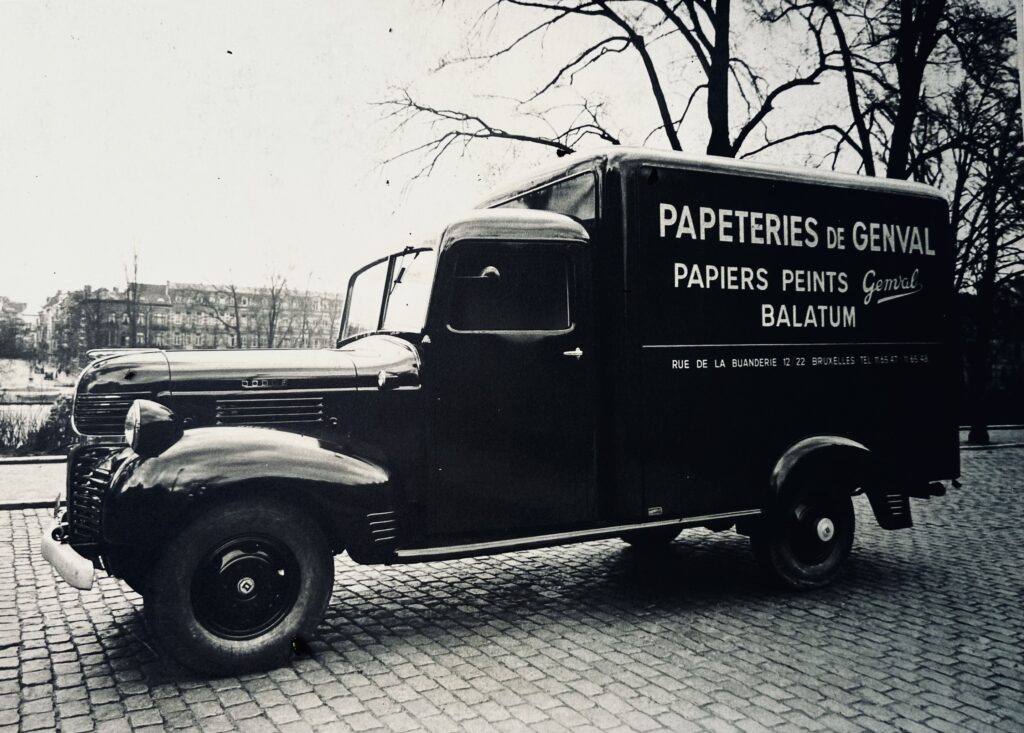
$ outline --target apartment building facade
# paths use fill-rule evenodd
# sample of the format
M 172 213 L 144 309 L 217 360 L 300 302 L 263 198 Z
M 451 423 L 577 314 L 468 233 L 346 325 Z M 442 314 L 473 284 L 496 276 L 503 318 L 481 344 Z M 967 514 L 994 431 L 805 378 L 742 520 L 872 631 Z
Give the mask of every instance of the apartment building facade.
M 169 282 L 164 284 L 132 283 L 125 288 L 84 288 L 51 296 L 41 310 L 37 322 L 37 340 L 40 356 L 68 369 L 84 362 L 90 349 L 129 347 L 153 347 L 167 349 L 297 348 L 318 348 L 334 345 L 343 301 L 335 294 L 310 291 L 293 291 L 283 287 L 244 287 Z

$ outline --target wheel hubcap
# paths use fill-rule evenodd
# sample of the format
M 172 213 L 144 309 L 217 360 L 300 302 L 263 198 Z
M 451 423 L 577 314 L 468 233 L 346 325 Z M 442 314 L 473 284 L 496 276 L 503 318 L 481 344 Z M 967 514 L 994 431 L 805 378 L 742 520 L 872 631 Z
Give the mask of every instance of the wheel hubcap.
M 300 575 L 297 561 L 288 547 L 274 538 L 261 535 L 245 535 L 230 539 L 217 546 L 202 559 L 195 571 L 191 586 L 191 600 L 196 619 L 210 632 L 223 638 L 237 640 L 254 638 L 274 627 L 289 613 L 298 596 Z
M 840 530 L 832 518 L 834 514 L 825 497 L 815 497 L 812 502 L 798 504 L 791 513 L 788 530 L 789 544 L 795 558 L 800 562 L 807 565 L 815 565 L 825 562 L 835 550 L 836 546 L 835 538 Z

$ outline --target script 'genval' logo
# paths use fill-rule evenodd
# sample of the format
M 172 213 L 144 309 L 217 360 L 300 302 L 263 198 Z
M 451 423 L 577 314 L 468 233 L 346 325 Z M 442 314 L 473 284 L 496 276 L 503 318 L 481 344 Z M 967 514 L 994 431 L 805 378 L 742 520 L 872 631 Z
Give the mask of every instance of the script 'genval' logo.
M 241 386 L 246 389 L 263 388 L 273 388 L 284 387 L 287 383 L 286 379 L 251 378 L 241 380 Z
M 904 274 L 884 277 L 878 276 L 875 270 L 868 270 L 863 277 L 864 305 L 870 305 L 873 299 L 878 304 L 912 295 L 920 292 L 923 288 L 920 282 L 919 270 L 915 269 L 910 275 Z

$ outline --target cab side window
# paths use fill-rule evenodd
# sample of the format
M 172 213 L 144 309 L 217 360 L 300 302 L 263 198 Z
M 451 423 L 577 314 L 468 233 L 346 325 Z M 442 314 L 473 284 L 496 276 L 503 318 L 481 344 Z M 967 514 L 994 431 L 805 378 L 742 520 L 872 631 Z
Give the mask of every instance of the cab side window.
M 572 263 L 566 250 L 555 245 L 531 244 L 508 245 L 490 242 L 460 244 L 456 256 L 454 286 L 448 325 L 456 331 L 557 331 L 569 329 L 572 324 L 571 304 L 573 283 Z

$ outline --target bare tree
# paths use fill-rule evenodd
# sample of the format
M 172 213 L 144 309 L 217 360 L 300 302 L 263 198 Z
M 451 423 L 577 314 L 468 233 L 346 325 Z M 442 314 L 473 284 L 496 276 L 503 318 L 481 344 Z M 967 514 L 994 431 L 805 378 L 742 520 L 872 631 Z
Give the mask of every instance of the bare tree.
M 268 278 L 267 285 L 262 288 L 241 288 L 233 283 L 217 286 L 204 304 L 204 311 L 232 336 L 233 348 L 242 348 L 247 336 L 260 348 L 276 348 L 285 343 L 292 333 L 294 314 L 287 306 L 287 301 L 291 293 L 285 276 L 273 273 Z
M 138 253 L 133 249 L 131 269 L 125 264 L 125 294 L 127 314 L 129 321 L 128 346 L 133 348 L 139 346 L 137 337 L 140 317 L 140 294 L 138 278 Z
M 90 349 L 106 345 L 99 343 L 103 327 L 101 302 L 98 294 L 87 288 L 69 294 L 64 306 L 65 312 L 54 322 L 55 354 L 58 369 L 69 370 L 80 366 L 85 352 Z
M 529 98 L 517 101 L 517 110 L 548 129 L 547 133 L 509 127 L 507 122 L 495 122 L 482 112 L 455 109 L 420 99 L 408 89 L 400 89 L 390 98 L 380 103 L 399 128 L 425 124 L 427 140 L 388 160 L 420 154 L 426 162 L 416 175 L 428 175 L 441 158 L 483 140 L 503 140 L 549 147 L 559 154 L 571 153 L 588 137 L 618 145 L 623 138 L 606 118 L 605 105 L 583 99 L 568 120 L 555 120 L 554 110 L 564 112 L 564 104 L 538 112 L 530 110 L 555 90 L 572 84 L 579 75 L 612 57 L 628 53 L 639 59 L 659 124 L 644 138 L 632 142 L 646 142 L 653 134 L 662 134 L 672 149 L 683 150 L 679 129 L 703 94 L 709 132 L 705 150 L 712 155 L 736 156 L 788 91 L 817 84 L 825 73 L 841 71 L 840 51 L 821 44 L 823 18 L 794 10 L 812 35 L 810 62 L 790 72 L 792 76 L 773 85 L 749 62 L 735 56 L 732 50 L 732 27 L 735 11 L 731 0 L 572 0 L 565 2 L 537 0 L 494 0 L 479 18 L 481 26 L 514 12 L 533 12 L 535 20 L 528 29 L 500 47 L 442 62 L 440 69 L 457 63 L 492 62 L 514 53 L 527 53 L 528 44 L 567 24 L 598 26 L 600 39 L 572 49 L 563 63 L 540 81 Z M 672 72 L 661 58 L 681 58 L 695 58 L 704 81 L 691 86 Z M 731 114 L 737 101 L 742 101 L 743 115 Z
M 310 289 L 310 284 L 313 272 L 307 273 L 306 283 L 303 294 L 300 299 L 299 311 L 297 315 L 298 319 L 298 332 L 295 336 L 293 345 L 297 348 L 309 348 L 312 344 L 311 306 Z
M 287 338 L 291 330 L 290 310 L 286 308 L 286 300 L 290 292 L 287 285 L 287 278 L 273 273 L 269 278 L 265 293 L 264 315 L 266 339 L 266 348 L 274 348 L 280 345 L 282 338 Z
M 926 110 L 916 134 L 921 146 L 938 152 L 926 158 L 920 156 L 920 177 L 949 191 L 952 223 L 957 236 L 956 281 L 958 288 L 971 294 L 969 315 L 972 328 L 966 351 L 967 381 L 971 428 L 968 440 L 978 443 L 988 442 L 986 406 L 992 371 L 994 320 L 997 300 L 1024 268 L 1024 145 L 1020 115 L 1020 81 L 1013 64 L 1013 20 L 1008 13 L 993 13 L 977 5 L 963 11 L 951 36 L 960 50 L 964 78 L 940 111 Z
M 946 17 L 946 0 L 898 0 L 897 4 L 881 3 L 880 17 L 888 21 L 877 36 L 871 40 L 892 55 L 896 84 L 885 88 L 878 107 L 891 126 L 889 138 L 886 174 L 888 178 L 907 178 L 911 171 L 911 151 L 915 120 L 922 103 L 922 91 L 925 74 L 929 61 L 945 31 L 941 26 Z
M 955 22 L 947 0 L 780 0 L 763 5 L 762 19 L 773 24 L 788 20 L 794 14 L 801 16 L 809 27 L 819 27 L 816 43 L 823 43 L 820 33 L 825 30 L 837 48 L 849 115 L 846 121 L 836 117 L 825 124 L 808 124 L 805 128 L 766 143 L 749 154 L 802 137 L 825 135 L 834 138 L 833 168 L 844 148 L 854 151 L 859 160 L 859 169 L 870 176 L 883 169 L 887 178 L 911 178 L 920 161 L 914 154 L 934 155 L 935 151 L 915 150 L 915 133 L 919 114 L 935 99 L 925 91 L 929 68 L 957 64 L 957 48 L 950 38 L 950 28 Z M 965 6 L 973 0 L 956 0 Z
M 233 284 L 216 286 L 212 295 L 207 298 L 203 309 L 226 331 L 232 336 L 232 348 L 243 349 L 243 330 L 242 295 L 237 286 Z
M 26 324 L 14 313 L 8 313 L 0 309 L 0 358 L 21 358 L 25 355 L 22 340 L 27 330 Z

